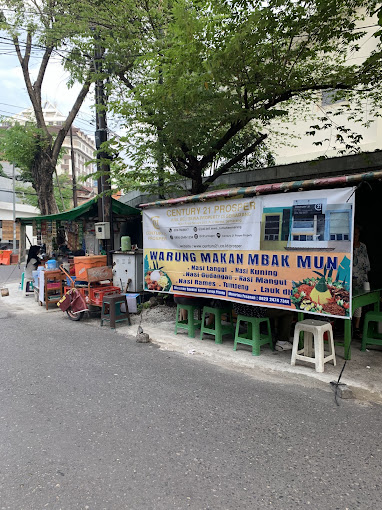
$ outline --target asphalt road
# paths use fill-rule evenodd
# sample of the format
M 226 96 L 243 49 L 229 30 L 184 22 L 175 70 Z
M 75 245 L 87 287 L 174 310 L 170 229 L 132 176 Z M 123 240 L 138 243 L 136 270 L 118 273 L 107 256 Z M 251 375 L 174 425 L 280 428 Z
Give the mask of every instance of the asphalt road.
M 137 344 L 135 340 L 88 322 L 72 323 L 61 312 L 29 315 L 19 310 L 9 312 L 0 299 L 0 509 L 23 510 L 62 509 L 118 510 L 221 509 L 376 509 L 381 507 L 381 432 L 382 412 L 381 406 L 340 400 L 340 408 L 335 405 L 332 393 L 300 386 L 260 381 L 253 377 L 206 364 L 195 356 L 187 357 L 161 350 L 150 344 Z

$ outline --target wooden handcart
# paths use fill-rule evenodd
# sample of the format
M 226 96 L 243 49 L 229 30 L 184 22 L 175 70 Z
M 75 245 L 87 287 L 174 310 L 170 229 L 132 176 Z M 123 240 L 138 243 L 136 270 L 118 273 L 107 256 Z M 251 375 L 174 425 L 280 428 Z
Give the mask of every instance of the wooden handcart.
M 64 273 L 67 279 L 67 285 L 64 286 L 64 295 L 68 299 L 78 298 L 78 293 L 82 297 L 80 309 L 78 307 L 78 302 L 73 306 L 66 300 L 65 306 L 61 306 L 71 320 L 76 321 L 81 320 L 86 311 L 91 311 L 91 307 L 102 308 L 103 297 L 106 295 L 121 294 L 121 288 L 112 285 L 113 273 L 111 268 L 107 266 L 88 268 L 81 282 L 72 277 L 63 266 L 60 266 L 61 271 Z

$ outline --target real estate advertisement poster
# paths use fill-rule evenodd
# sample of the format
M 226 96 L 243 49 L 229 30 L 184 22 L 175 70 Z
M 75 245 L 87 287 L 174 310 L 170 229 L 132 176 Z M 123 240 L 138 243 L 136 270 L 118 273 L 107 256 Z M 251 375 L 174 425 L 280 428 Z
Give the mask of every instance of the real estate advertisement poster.
M 341 189 L 318 190 L 181 204 L 174 206 L 150 208 L 143 211 L 144 244 L 144 278 L 145 290 L 156 292 L 168 292 L 188 296 L 207 297 L 269 307 L 275 307 L 321 315 L 351 318 L 352 237 L 354 210 L 354 188 Z

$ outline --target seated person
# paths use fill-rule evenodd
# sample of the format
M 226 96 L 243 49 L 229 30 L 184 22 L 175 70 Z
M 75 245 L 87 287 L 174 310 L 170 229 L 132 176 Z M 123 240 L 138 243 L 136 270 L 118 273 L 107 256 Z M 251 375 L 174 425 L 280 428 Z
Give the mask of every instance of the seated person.
M 370 264 L 366 245 L 360 241 L 360 237 L 361 229 L 359 225 L 354 225 L 353 246 L 353 269 L 352 273 L 353 281 L 353 287 L 362 288 L 365 282 L 368 282 L 368 273 L 370 270 Z M 360 307 L 353 311 L 354 324 L 354 331 L 353 336 L 357 339 L 362 339 L 362 334 L 360 330 L 360 325 L 362 313 L 362 308 Z
M 29 282 L 33 280 L 33 271 L 36 271 L 40 263 L 40 259 L 39 259 L 38 255 L 40 251 L 40 247 L 36 245 L 32 245 L 29 250 L 24 273 L 24 277 L 23 290 L 25 297 L 29 289 Z
M 174 301 L 176 304 L 185 305 L 200 306 L 198 307 L 208 306 L 209 302 L 209 300 L 204 298 L 200 298 L 192 296 L 187 296 L 174 294 Z M 179 319 L 182 320 L 187 320 L 187 310 L 181 309 L 180 311 L 180 315 Z
M 24 277 L 26 281 L 27 279 L 32 280 L 33 278 L 32 271 L 36 270 L 40 263 L 40 259 L 39 259 L 38 255 L 40 251 L 40 247 L 36 245 L 32 245 L 29 250 L 26 264 Z

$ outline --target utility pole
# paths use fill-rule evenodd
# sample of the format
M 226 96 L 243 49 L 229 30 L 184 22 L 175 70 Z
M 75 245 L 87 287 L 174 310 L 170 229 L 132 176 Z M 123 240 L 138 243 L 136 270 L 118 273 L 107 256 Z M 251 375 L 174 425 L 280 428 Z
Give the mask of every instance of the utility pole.
M 112 264 L 112 256 L 111 252 L 114 248 L 114 234 L 113 229 L 112 206 L 110 175 L 110 166 L 107 153 L 101 151 L 97 153 L 97 169 L 101 174 L 98 180 L 98 193 L 100 197 L 98 200 L 98 218 L 100 222 L 110 222 L 110 239 L 103 240 L 103 248 L 106 252 L 108 265 Z M 102 143 L 107 142 L 107 130 L 106 107 L 104 84 L 103 79 L 99 76 L 102 72 L 102 61 L 104 50 L 99 43 L 99 39 L 95 36 L 95 69 L 98 76 L 95 85 L 96 121 L 96 128 L 95 139 L 97 152 L 100 150 Z
M 13 162 L 12 166 L 12 170 L 13 188 L 13 246 L 12 244 L 13 249 L 13 253 L 16 253 L 16 205 L 15 184 L 15 165 Z
M 77 197 L 76 175 L 75 166 L 74 150 L 73 145 L 73 138 L 72 125 L 70 128 L 70 133 L 71 153 L 71 157 L 72 177 L 73 199 L 73 204 L 76 208 L 78 204 Z

